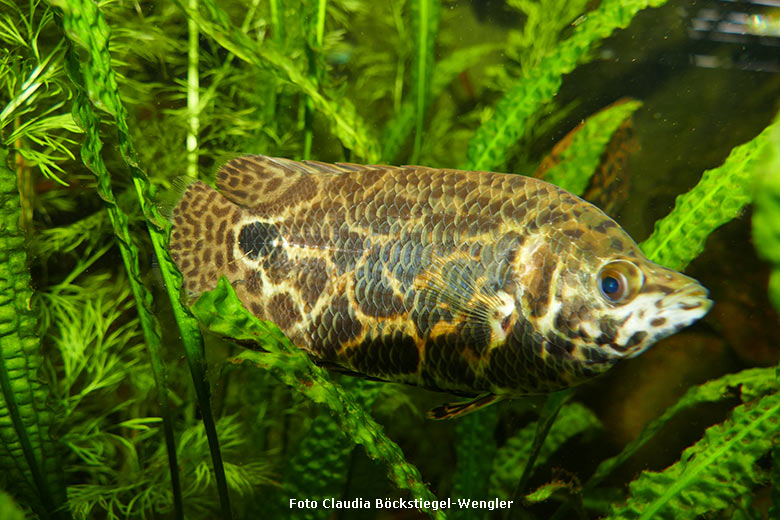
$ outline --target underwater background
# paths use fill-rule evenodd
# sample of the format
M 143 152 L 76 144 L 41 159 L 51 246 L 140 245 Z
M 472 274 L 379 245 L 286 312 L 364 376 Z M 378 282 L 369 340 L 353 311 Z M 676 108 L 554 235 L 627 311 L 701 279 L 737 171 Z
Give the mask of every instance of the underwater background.
M 248 0 L 244 1 L 0 0 L 0 519 L 24 518 L 308 518 L 745 519 L 780 518 L 780 388 L 778 384 L 780 269 L 780 2 L 621 0 Z M 541 177 L 592 200 L 620 222 L 652 260 L 687 273 L 709 288 L 716 305 L 705 319 L 582 387 L 556 394 L 506 401 L 453 421 L 428 421 L 424 411 L 453 397 L 444 394 L 328 373 L 291 346 L 275 327 L 249 317 L 224 285 L 188 309 L 182 303 L 181 280 L 167 253 L 166 197 L 179 175 L 211 180 L 220 164 L 243 152 L 300 159 L 493 170 Z M 248 351 L 224 337 L 261 344 L 267 352 Z

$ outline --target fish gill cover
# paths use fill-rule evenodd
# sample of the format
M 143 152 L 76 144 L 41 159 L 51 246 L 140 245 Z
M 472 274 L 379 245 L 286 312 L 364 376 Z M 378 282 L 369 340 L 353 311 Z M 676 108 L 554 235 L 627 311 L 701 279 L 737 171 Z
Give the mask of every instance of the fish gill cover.
M 83 0 L 0 0 L 0 420 L 0 508 L 8 515 L 51 518 L 355 518 L 427 515 L 438 518 L 760 518 L 780 511 L 778 347 L 779 245 L 777 75 L 734 69 L 706 70 L 688 67 L 686 28 L 677 2 L 628 0 L 475 2 L 322 0 L 106 2 Z M 418 164 L 536 174 L 614 209 L 651 259 L 673 269 L 687 269 L 711 289 L 716 305 L 704 322 L 667 340 L 608 376 L 575 391 L 504 402 L 444 424 L 424 419 L 424 410 L 448 396 L 330 373 L 288 342 L 276 327 L 249 314 L 224 280 L 189 309 L 167 249 L 168 221 L 158 208 L 178 175 L 208 179 L 230 156 L 246 153 L 334 162 Z M 766 9 L 753 13 L 763 27 L 778 14 Z

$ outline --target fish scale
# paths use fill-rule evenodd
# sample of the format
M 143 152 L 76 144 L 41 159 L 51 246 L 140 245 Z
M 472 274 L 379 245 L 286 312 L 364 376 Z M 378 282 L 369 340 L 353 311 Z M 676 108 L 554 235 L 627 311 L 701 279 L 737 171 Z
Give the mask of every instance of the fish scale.
M 171 255 L 183 275 L 184 287 L 191 298 L 214 287 L 221 276 L 226 276 L 244 305 L 258 318 L 274 321 L 288 337 L 320 363 L 365 376 L 476 397 L 473 401 L 437 410 L 436 417 L 458 416 L 499 398 L 554 391 L 582 382 L 605 371 L 621 359 L 639 354 L 653 343 L 702 317 L 711 306 L 706 290 L 693 279 L 650 262 L 618 224 L 593 205 L 546 182 L 516 175 L 427 168 L 303 162 L 247 155 L 228 162 L 217 175 L 217 190 L 199 181 L 187 185 L 172 214 Z

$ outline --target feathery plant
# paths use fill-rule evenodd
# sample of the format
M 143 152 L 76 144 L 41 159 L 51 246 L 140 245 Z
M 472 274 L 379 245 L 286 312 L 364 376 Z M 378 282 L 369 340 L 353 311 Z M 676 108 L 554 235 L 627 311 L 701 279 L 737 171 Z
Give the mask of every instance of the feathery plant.
M 11 518 L 30 514 L 42 518 L 182 518 L 329 517 L 332 510 L 290 510 L 290 499 L 350 498 L 365 493 L 432 501 L 440 497 L 515 500 L 514 514 L 536 519 L 532 503 L 557 510 L 553 517 L 672 518 L 726 515 L 737 507 L 752 515 L 751 492 L 770 482 L 780 489 L 780 449 L 776 445 L 780 396 L 775 368 L 751 368 L 692 387 L 617 454 L 601 461 L 593 473 L 578 478 L 564 471 L 547 480 L 548 468 L 570 443 L 605 435 L 599 418 L 568 391 L 550 396 L 544 405 L 534 400 L 490 407 L 446 426 L 421 421 L 416 406 L 391 408 L 409 398 L 394 386 L 334 377 L 290 344 L 276 327 L 247 313 L 225 279 L 188 309 L 181 294 L 181 279 L 166 250 L 168 224 L 157 205 L 178 175 L 207 177 L 228 155 L 249 152 L 297 158 L 423 164 L 534 173 L 575 193 L 584 194 L 618 129 L 641 106 L 637 100 L 617 103 L 591 116 L 541 163 L 528 152 L 536 136 L 563 119 L 570 108 L 553 102 L 566 74 L 592 59 L 599 43 L 661 0 L 576 0 L 508 0 L 522 23 L 487 41 L 464 44 L 458 11 L 437 0 L 252 0 L 248 2 L 177 0 L 148 3 L 77 0 L 0 0 L 0 419 L 0 509 Z M 733 151 L 722 165 L 706 172 L 641 246 L 651 260 L 681 270 L 703 251 L 707 237 L 754 202 L 753 227 L 757 251 L 771 264 L 770 299 L 780 308 L 778 123 Z M 735 402 L 727 418 L 711 426 L 667 468 L 646 472 L 617 488 L 615 472 L 676 419 L 703 404 Z M 435 432 L 451 450 L 434 462 L 414 447 Z M 480 512 L 422 507 L 431 517 L 479 517 Z M 240 351 L 222 337 L 260 345 L 264 351 Z M 780 495 L 773 493 L 771 511 L 780 511 Z M 357 477 L 368 468 L 376 475 Z

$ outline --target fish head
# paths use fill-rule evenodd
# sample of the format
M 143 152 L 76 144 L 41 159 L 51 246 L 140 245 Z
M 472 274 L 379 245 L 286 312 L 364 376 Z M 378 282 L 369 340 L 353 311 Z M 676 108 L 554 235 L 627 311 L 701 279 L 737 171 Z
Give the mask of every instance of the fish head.
M 607 259 L 591 271 L 588 288 L 591 311 L 585 327 L 591 340 L 590 347 L 602 349 L 607 356 L 613 358 L 631 358 L 637 356 L 658 341 L 681 330 L 704 316 L 712 306 L 707 290 L 697 281 L 681 273 L 662 267 L 645 258 L 612 257 Z
M 514 259 L 514 307 L 518 318 L 508 345 L 518 348 L 528 344 L 538 366 L 537 377 L 528 387 L 550 390 L 578 384 L 605 371 L 621 360 L 637 356 L 661 339 L 677 332 L 704 316 L 712 306 L 707 290 L 697 281 L 683 274 L 656 264 L 647 258 L 626 231 L 600 210 L 587 202 L 569 197 L 573 202 L 566 210 L 577 218 L 560 218 L 526 240 Z
M 559 259 L 558 277 L 552 304 L 557 314 L 546 322 L 552 330 L 551 338 L 565 338 L 578 346 L 580 360 L 610 366 L 619 360 L 637 356 L 658 341 L 681 330 L 704 316 L 712 306 L 707 290 L 695 279 L 650 261 L 626 232 L 599 210 L 598 221 L 604 233 L 594 233 L 592 225 L 578 242 L 565 245 Z

